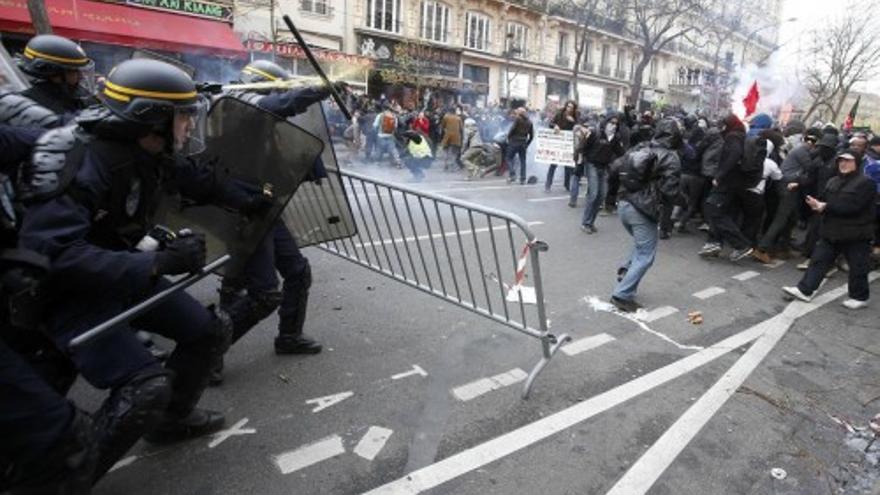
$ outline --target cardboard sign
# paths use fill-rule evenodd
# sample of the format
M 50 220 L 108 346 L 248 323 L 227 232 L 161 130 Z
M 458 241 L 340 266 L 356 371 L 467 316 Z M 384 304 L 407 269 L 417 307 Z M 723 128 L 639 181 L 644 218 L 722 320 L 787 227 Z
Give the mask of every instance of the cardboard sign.
M 574 156 L 574 139 L 572 131 L 556 131 L 553 129 L 545 128 L 536 130 L 536 150 L 535 161 L 538 163 L 559 165 L 569 167 L 575 167 Z

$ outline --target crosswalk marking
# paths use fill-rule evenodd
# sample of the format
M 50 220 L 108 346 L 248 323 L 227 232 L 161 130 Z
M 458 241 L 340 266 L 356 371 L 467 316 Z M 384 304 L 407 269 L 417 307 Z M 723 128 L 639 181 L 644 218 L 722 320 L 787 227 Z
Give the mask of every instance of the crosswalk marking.
M 453 395 L 458 399 L 462 401 L 468 401 L 487 393 L 522 381 L 526 379 L 527 373 L 517 367 L 507 372 L 487 378 L 483 378 L 458 387 L 452 390 Z
M 751 279 L 760 275 L 760 273 L 755 271 L 745 271 L 745 272 L 735 275 L 732 278 L 739 281 L 746 281 Z
M 568 356 L 573 356 L 598 347 L 615 340 L 615 338 L 607 334 L 603 333 L 598 335 L 588 337 L 574 341 L 573 342 L 562 347 L 560 350 Z
M 634 316 L 639 320 L 649 323 L 679 312 L 677 308 L 670 306 L 663 306 L 650 311 L 640 311 Z
M 273 458 L 276 465 L 283 474 L 288 474 L 318 463 L 344 453 L 345 451 L 342 439 L 339 435 L 333 435 L 326 438 L 292 451 L 286 452 L 278 455 Z
M 718 287 L 711 287 L 697 292 L 692 295 L 698 299 L 705 300 L 715 296 L 725 293 L 726 291 L 725 289 Z

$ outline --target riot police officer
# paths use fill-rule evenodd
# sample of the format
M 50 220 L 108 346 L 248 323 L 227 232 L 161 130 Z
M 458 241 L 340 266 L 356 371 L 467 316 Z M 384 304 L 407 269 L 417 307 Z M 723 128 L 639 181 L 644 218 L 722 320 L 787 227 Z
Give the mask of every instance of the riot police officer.
M 194 272 L 203 266 L 207 252 L 203 235 L 178 236 L 158 252 L 141 252 L 134 249 L 153 225 L 152 218 L 160 188 L 174 188 L 200 201 L 216 201 L 228 193 L 220 190 L 211 173 L 204 173 L 195 162 L 181 159 L 191 146 L 204 142 L 195 135 L 207 107 L 190 77 L 176 67 L 154 60 L 127 60 L 113 69 L 97 95 L 102 105 L 88 109 L 77 118 L 78 128 L 54 129 L 39 139 L 30 168 L 22 172 L 23 194 L 31 201 L 19 235 L 20 245 L 48 256 L 52 263 L 49 298 L 53 309 L 46 322 L 47 331 L 59 349 L 66 349 L 71 339 L 126 308 L 129 304 L 170 286 L 164 276 Z M 154 309 L 133 321 L 131 327 L 158 333 L 176 341 L 176 347 L 163 368 L 128 328 L 118 331 L 72 353 L 71 358 L 84 378 L 97 388 L 111 390 L 95 418 L 99 457 L 94 477 L 100 477 L 144 434 L 149 442 L 169 442 L 220 430 L 225 420 L 221 413 L 195 408 L 207 384 L 210 365 L 225 351 L 231 331 L 224 321 L 184 292 L 178 292 Z M 242 210 L 260 202 L 248 198 L 240 201 Z
M 18 64 L 20 69 L 32 79 L 32 86 L 21 93 L 57 114 L 74 114 L 87 106 L 94 86 L 94 64 L 81 47 L 69 39 L 55 35 L 45 34 L 36 36 L 28 42 Z
M 233 343 L 251 328 L 278 308 L 279 319 L 278 334 L 274 342 L 275 354 L 318 354 L 322 349 L 320 344 L 303 333 L 310 287 L 312 282 L 311 269 L 307 258 L 303 256 L 287 227 L 279 221 L 249 261 L 246 269 L 240 277 L 226 277 L 221 288 L 221 305 L 230 315 L 234 323 Z M 310 86 L 280 91 L 259 91 L 233 92 L 232 95 L 283 118 L 289 118 L 305 111 L 311 105 L 330 96 L 329 88 L 320 86 Z M 241 70 L 240 81 L 247 83 L 286 81 L 292 77 L 287 71 L 271 61 L 259 60 L 249 64 Z M 327 177 L 320 157 L 315 163 L 309 179 L 315 180 Z M 222 382 L 221 365 L 212 373 L 212 383 Z M 283 279 L 282 289 L 279 293 L 276 270 Z M 344 85 L 338 83 L 338 90 L 344 90 Z M 246 288 L 246 296 L 240 295 Z

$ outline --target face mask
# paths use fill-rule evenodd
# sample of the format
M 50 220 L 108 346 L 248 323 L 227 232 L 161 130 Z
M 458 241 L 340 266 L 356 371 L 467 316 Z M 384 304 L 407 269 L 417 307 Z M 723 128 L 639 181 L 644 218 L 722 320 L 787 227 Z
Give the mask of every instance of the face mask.
M 614 135 L 617 129 L 616 125 L 612 123 L 608 123 L 610 124 L 606 124 L 605 131 L 606 135 L 610 138 Z

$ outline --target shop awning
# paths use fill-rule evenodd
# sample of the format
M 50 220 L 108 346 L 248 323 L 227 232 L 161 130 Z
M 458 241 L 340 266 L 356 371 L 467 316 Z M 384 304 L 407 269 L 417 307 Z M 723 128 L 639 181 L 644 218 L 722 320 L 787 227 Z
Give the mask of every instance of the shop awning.
M 195 52 L 232 57 L 244 57 L 246 53 L 241 42 L 227 23 L 115 4 L 85 0 L 45 0 L 54 33 L 73 39 L 165 51 Z M 33 33 L 33 29 L 25 0 L 0 0 L 0 31 L 9 32 Z

